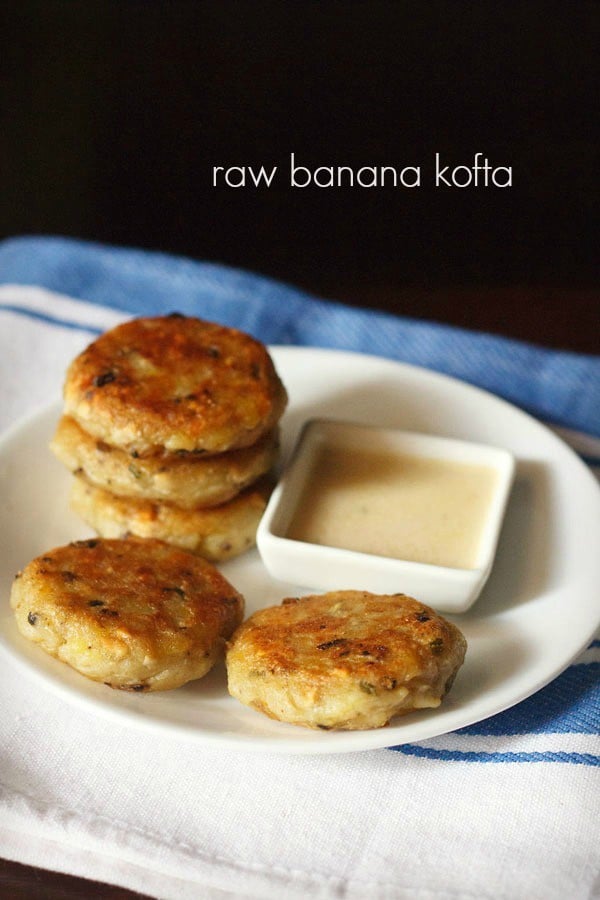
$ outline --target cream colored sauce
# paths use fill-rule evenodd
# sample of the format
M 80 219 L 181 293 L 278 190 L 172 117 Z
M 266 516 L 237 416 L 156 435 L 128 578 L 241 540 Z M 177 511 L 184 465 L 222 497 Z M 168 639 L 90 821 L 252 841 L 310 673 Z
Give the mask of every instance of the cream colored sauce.
M 297 540 L 412 561 L 467 569 L 476 567 L 480 538 L 496 484 L 497 472 L 490 466 L 387 452 L 359 451 L 327 446 L 316 457 L 304 491 L 287 532 L 288 537 Z

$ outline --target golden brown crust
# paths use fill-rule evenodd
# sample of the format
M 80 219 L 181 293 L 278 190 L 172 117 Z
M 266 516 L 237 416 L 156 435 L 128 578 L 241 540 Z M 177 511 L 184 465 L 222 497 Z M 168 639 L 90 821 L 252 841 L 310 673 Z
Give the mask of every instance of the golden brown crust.
M 204 675 L 219 657 L 225 640 L 243 618 L 244 599 L 211 564 L 193 555 L 157 541 L 89 539 L 54 549 L 30 562 L 13 582 L 11 601 L 20 631 L 48 652 L 88 677 L 120 689 L 140 691 L 170 689 Z
M 252 445 L 279 420 L 288 398 L 265 346 L 241 331 L 190 317 L 174 315 L 154 318 L 139 318 L 120 325 L 102 335 L 77 357 L 69 367 L 64 388 L 65 412 L 75 418 L 88 432 L 112 445 L 142 454 L 183 451 L 215 453 Z
M 229 500 L 272 468 L 278 456 L 278 428 L 270 431 L 250 447 L 212 456 L 166 453 L 144 458 L 137 458 L 90 435 L 71 417 L 62 415 L 50 446 L 57 458 L 76 474 L 83 474 L 90 482 L 119 496 L 172 503 L 186 509 L 215 506 Z
M 238 629 L 231 640 L 227 653 L 229 688 L 233 696 L 274 718 L 311 727 L 356 729 L 379 727 L 386 724 L 392 716 L 418 708 L 438 706 L 464 659 L 466 643 L 458 628 L 418 601 L 401 594 L 380 596 L 358 591 L 340 591 L 297 599 L 284 600 L 281 606 L 259 610 Z
M 80 476 L 76 476 L 73 481 L 71 496 L 71 506 L 99 535 L 109 538 L 123 537 L 130 534 L 143 538 L 151 538 L 165 541 L 195 553 L 213 562 L 222 561 L 237 556 L 254 546 L 258 524 L 266 506 L 272 487 L 271 479 L 265 477 L 226 503 L 216 507 L 195 509 L 183 509 L 170 504 L 120 497 L 93 485 Z

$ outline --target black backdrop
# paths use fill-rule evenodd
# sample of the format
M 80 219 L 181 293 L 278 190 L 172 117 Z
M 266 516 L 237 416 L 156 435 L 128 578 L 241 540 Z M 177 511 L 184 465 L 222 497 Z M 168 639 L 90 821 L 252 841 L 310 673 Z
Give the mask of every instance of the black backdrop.
M 574 314 L 593 331 L 596 233 L 592 223 L 598 130 L 596 95 L 599 9 L 598 3 L 396 2 L 189 2 L 158 0 L 8 0 L 2 11 L 0 234 L 55 233 L 181 253 L 261 271 L 339 299 L 478 326 L 479 289 L 538 286 L 536 316 L 568 323 Z M 212 188 L 212 165 L 286 165 L 292 150 L 305 165 L 423 165 L 423 185 L 419 190 L 290 188 L 283 171 L 270 190 Z M 471 163 L 476 150 L 514 171 L 512 189 L 434 189 L 431 176 L 435 151 L 451 164 Z M 527 316 L 527 302 L 497 310 L 497 330 L 519 334 L 510 318 Z M 446 297 L 457 287 L 473 290 L 463 314 L 449 317 Z M 574 290 L 574 309 L 565 311 L 561 290 Z

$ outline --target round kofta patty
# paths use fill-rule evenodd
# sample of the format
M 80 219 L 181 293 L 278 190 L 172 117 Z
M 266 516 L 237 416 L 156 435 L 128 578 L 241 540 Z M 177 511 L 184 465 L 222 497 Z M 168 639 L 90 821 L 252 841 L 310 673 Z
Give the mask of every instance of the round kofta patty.
M 229 692 L 241 702 L 281 721 L 321 729 L 367 729 L 385 726 L 393 716 L 417 709 L 439 706 L 464 659 L 467 643 L 457 627 L 417 600 L 402 594 L 380 596 L 361 591 L 348 590 L 284 600 L 280 606 L 263 609 L 253 614 L 235 633 L 228 644 L 226 656 Z
M 268 432 L 252 446 L 210 456 L 192 453 L 167 453 L 141 458 L 132 457 L 127 452 L 108 444 L 89 434 L 71 416 L 62 416 L 50 446 L 56 457 L 75 473 L 85 475 L 88 481 L 119 496 L 168 502 L 186 509 L 215 506 L 227 502 L 273 467 L 277 459 L 279 444 L 277 427 Z
M 199 557 L 157 541 L 89 539 L 51 550 L 29 563 L 15 578 L 10 596 L 19 629 L 24 636 L 38 644 L 47 652 L 89 678 L 116 688 L 132 691 L 152 691 L 172 689 L 206 674 L 221 655 L 225 641 L 243 618 L 244 599 L 212 565 Z
M 182 451 L 217 453 L 252 445 L 277 423 L 285 407 L 287 396 L 268 352 L 263 344 L 241 331 L 191 317 L 174 314 L 163 317 L 134 319 L 118 326 L 99 337 L 70 364 L 64 387 L 64 411 L 75 419 L 85 430 L 109 444 L 141 455 Z
M 102 537 L 117 538 L 131 535 L 165 541 L 195 553 L 212 562 L 221 562 L 239 555 L 255 545 L 257 528 L 267 503 L 273 484 L 269 477 L 264 477 L 224 504 L 208 508 L 184 509 L 172 504 L 120 497 L 90 483 L 80 476 L 73 478 L 70 500 L 71 508 Z

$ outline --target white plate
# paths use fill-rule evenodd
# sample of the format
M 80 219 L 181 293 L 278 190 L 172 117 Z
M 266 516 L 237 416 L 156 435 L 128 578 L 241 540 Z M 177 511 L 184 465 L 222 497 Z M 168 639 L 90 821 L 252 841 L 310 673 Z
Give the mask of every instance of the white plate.
M 59 403 L 13 429 L 0 443 L 0 642 L 14 660 L 49 687 L 95 711 L 115 716 L 124 721 L 195 739 L 201 744 L 286 753 L 320 753 L 365 750 L 411 742 L 442 734 L 491 716 L 532 694 L 561 672 L 591 639 L 600 620 L 598 589 L 600 582 L 600 489 L 588 470 L 562 441 L 526 414 L 483 391 L 429 371 L 368 356 L 334 351 L 281 347 L 271 351 L 290 395 L 290 404 L 283 423 L 283 453 L 288 455 L 304 420 L 316 417 L 330 417 L 487 443 L 510 450 L 517 459 L 516 476 L 492 574 L 476 605 L 466 614 L 454 617 L 469 642 L 467 659 L 441 709 L 408 714 L 386 728 L 362 732 L 314 732 L 270 720 L 229 697 L 222 664 L 201 680 L 174 691 L 143 696 L 116 691 L 85 679 L 18 635 L 8 603 L 12 575 L 32 558 L 53 547 L 90 534 L 66 509 L 70 476 L 53 458 L 46 447 L 60 412 Z M 247 612 L 307 591 L 270 579 L 255 550 L 221 567 L 224 573 L 247 598 Z

